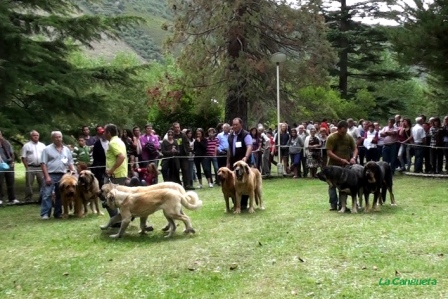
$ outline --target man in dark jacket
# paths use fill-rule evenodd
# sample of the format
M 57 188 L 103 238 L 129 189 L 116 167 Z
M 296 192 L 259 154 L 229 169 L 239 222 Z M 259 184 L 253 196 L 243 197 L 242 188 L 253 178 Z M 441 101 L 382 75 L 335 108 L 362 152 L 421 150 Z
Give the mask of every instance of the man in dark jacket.
M 179 161 L 182 174 L 182 179 L 183 185 L 186 190 L 192 190 L 196 189 L 192 186 L 192 178 L 190 177 L 190 173 L 188 157 L 189 154 L 192 150 L 188 139 L 186 135 L 181 130 L 180 123 L 176 122 L 172 124 L 173 134 L 173 138 L 177 141 L 179 152 Z
M 250 161 L 250 157 L 252 152 L 252 138 L 248 131 L 243 130 L 243 122 L 241 118 L 235 118 L 232 123 L 232 128 L 233 130 L 228 139 L 229 143 L 229 149 L 227 153 L 227 167 L 233 171 L 234 170 L 233 165 L 236 162 L 241 160 L 247 163 L 251 162 Z M 248 195 L 243 195 L 241 201 L 241 210 L 247 209 Z

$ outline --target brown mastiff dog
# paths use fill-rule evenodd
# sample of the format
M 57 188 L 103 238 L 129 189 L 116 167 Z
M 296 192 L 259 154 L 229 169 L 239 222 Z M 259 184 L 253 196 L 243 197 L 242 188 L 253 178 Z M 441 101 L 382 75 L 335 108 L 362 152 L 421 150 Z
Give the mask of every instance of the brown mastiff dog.
M 232 200 L 233 206 L 235 207 L 236 194 L 235 189 L 235 175 L 233 171 L 226 167 L 220 167 L 217 174 L 221 182 L 221 187 L 225 202 L 226 206 L 226 212 L 228 213 L 230 212 L 229 199 L 230 197 Z
M 257 205 L 263 210 L 264 208 L 261 195 L 262 181 L 261 173 L 255 168 L 251 168 L 248 164 L 243 161 L 238 161 L 233 165 L 236 179 L 235 182 L 236 204 L 234 213 L 238 214 L 241 213 L 241 199 L 242 195 L 248 195 L 250 200 L 249 205 L 249 213 L 254 213 L 254 202 L 256 201 Z
M 75 173 L 70 172 L 63 175 L 59 183 L 59 188 L 61 196 L 63 209 L 63 218 L 68 218 L 69 211 L 69 207 L 74 206 L 74 214 L 79 217 L 83 216 L 81 205 L 81 200 L 79 196 L 77 191 L 78 179 L 74 174 Z
M 78 184 L 78 192 L 83 204 L 84 210 L 84 215 L 88 214 L 88 206 L 90 203 L 91 212 L 100 215 L 104 214 L 100 211 L 99 200 L 99 195 L 101 191 L 99 187 L 99 183 L 98 181 L 91 171 L 87 170 L 83 170 L 79 173 Z

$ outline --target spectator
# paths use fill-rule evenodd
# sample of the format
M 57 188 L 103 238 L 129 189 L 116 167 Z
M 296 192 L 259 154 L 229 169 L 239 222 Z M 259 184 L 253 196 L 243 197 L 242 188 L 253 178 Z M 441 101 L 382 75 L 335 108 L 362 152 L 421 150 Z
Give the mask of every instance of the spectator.
M 15 196 L 14 186 L 15 182 L 14 159 L 14 152 L 12 147 L 10 143 L 3 136 L 0 130 L 0 162 L 6 162 L 9 166 L 9 170 L 0 170 L 0 205 L 4 204 L 3 203 L 3 195 L 4 197 L 3 188 L 3 184 L 5 181 L 7 190 L 8 200 L 9 204 L 16 204 L 20 203 Z
M 39 142 L 39 133 L 34 130 L 30 132 L 30 141 L 24 144 L 21 151 L 21 160 L 24 165 L 26 170 L 25 179 L 25 202 L 31 202 L 33 194 L 33 187 L 34 179 L 36 178 L 38 184 L 39 192 L 39 203 L 42 200 L 41 191 L 44 185 L 44 177 L 41 168 L 41 159 L 42 153 L 46 146 L 43 143 Z

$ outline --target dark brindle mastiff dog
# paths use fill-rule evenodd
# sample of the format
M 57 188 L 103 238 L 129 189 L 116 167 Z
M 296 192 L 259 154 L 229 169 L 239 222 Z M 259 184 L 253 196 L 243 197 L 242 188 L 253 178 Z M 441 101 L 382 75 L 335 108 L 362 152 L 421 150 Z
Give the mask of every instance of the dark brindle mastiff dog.
M 391 200 L 391 205 L 395 205 L 394 195 L 392 190 L 393 184 L 391 166 L 387 163 L 382 161 L 376 162 L 370 161 L 365 165 L 364 174 L 365 181 L 364 188 L 364 194 L 366 206 L 366 212 L 370 211 L 369 210 L 369 194 L 372 193 L 374 194 L 374 199 L 372 205 L 372 209 L 376 209 L 378 202 L 382 205 L 386 198 L 387 193 L 388 189 L 390 194 Z
M 363 183 L 363 167 L 360 165 L 353 165 L 345 168 L 338 166 L 329 166 L 323 167 L 321 171 L 317 175 L 320 180 L 328 183 L 332 187 L 336 187 L 340 191 L 340 195 L 339 200 L 341 204 L 341 209 L 338 211 L 343 214 L 346 210 L 347 195 L 352 196 L 352 213 L 357 213 L 357 198 L 358 194 L 361 198 Z

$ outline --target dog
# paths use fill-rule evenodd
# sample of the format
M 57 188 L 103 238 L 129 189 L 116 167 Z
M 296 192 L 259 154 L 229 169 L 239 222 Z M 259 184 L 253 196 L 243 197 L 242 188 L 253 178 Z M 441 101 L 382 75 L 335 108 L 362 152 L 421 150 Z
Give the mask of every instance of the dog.
M 345 213 L 347 200 L 347 195 L 350 195 L 352 198 L 352 213 L 357 213 L 357 196 L 360 194 L 363 180 L 361 168 L 357 166 L 353 165 L 353 166 L 344 168 L 339 166 L 324 166 L 321 170 L 317 175 L 320 180 L 325 182 L 331 187 L 336 187 L 340 192 L 340 198 L 339 198 L 341 206 L 340 213 Z
M 228 213 L 230 212 L 229 199 L 230 198 L 232 199 L 233 207 L 234 209 L 235 207 L 236 194 L 235 189 L 235 175 L 233 171 L 226 167 L 222 167 L 218 169 L 218 171 L 217 175 L 221 183 L 221 188 L 224 198 L 226 206 L 226 212 Z
M 380 162 L 377 162 L 381 169 L 383 176 L 383 180 L 381 196 L 381 206 L 386 200 L 387 191 L 389 191 L 392 206 L 395 206 L 396 204 L 393 192 L 393 180 L 392 169 L 390 165 L 386 162 L 382 161 L 378 161 Z
M 145 234 L 145 227 L 148 216 L 152 214 L 158 210 L 162 210 L 170 226 L 169 234 L 165 237 L 171 237 L 176 230 L 175 219 L 183 221 L 186 228 L 184 233 L 195 233 L 189 217 L 180 211 L 182 206 L 190 210 L 197 210 L 202 206 L 202 202 L 194 191 L 188 191 L 185 195 L 175 190 L 165 189 L 158 189 L 148 190 L 144 192 L 136 193 L 128 193 L 114 189 L 107 194 L 107 204 L 112 208 L 120 208 L 120 213 L 110 219 L 108 223 L 100 228 L 104 230 L 116 223 L 121 221 L 121 226 L 117 234 L 110 235 L 111 238 L 118 238 L 122 237 L 130 222 L 133 216 L 140 217 L 140 234 Z
M 131 187 L 120 185 L 110 183 L 102 185 L 102 191 L 100 196 L 103 201 L 107 201 L 106 197 L 109 192 L 114 189 L 125 192 L 130 193 L 139 193 L 159 189 L 164 189 L 164 188 L 168 189 L 175 190 L 182 194 L 186 194 L 186 191 L 180 184 L 172 182 L 162 182 L 154 185 L 146 186 Z M 166 223 L 168 224 L 161 230 L 164 231 L 168 231 L 170 227 L 170 223 Z M 180 213 L 183 213 L 182 209 Z
M 98 215 L 105 215 L 101 211 L 99 205 L 99 195 L 101 191 L 99 187 L 99 183 L 97 179 L 91 171 L 87 170 L 83 170 L 79 173 L 78 182 L 78 192 L 83 204 L 84 210 L 84 215 L 88 214 L 88 203 L 92 211 L 92 213 L 96 213 Z
M 249 205 L 249 213 L 254 213 L 254 202 L 256 201 L 262 211 L 264 208 L 263 203 L 261 195 L 262 181 L 261 173 L 257 169 L 249 167 L 249 165 L 243 161 L 237 161 L 233 166 L 236 180 L 235 181 L 235 188 L 236 202 L 235 209 L 234 213 L 238 214 L 241 213 L 241 201 L 242 195 L 248 195 L 250 200 Z
M 69 211 L 69 207 L 74 207 L 74 213 L 78 218 L 83 216 L 82 210 L 81 203 L 77 189 L 78 185 L 78 179 L 72 171 L 63 175 L 59 183 L 59 188 L 61 196 L 63 209 L 63 218 L 68 218 Z

